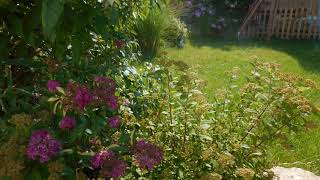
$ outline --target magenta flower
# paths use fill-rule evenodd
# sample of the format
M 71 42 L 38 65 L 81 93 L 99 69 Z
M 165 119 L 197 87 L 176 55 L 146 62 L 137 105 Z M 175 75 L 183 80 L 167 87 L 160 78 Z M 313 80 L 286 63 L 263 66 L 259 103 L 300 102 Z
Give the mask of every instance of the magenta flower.
M 79 87 L 76 92 L 74 100 L 76 104 L 77 104 L 80 109 L 81 110 L 82 110 L 91 103 L 93 98 L 90 92 L 87 88 L 83 87 Z
M 113 152 L 109 150 L 105 150 L 98 153 L 94 156 L 92 157 L 91 162 L 91 166 L 95 169 L 100 169 L 101 171 L 101 175 L 106 178 L 111 178 L 118 179 L 125 174 L 126 163 L 122 160 L 116 157 L 116 156 Z
M 59 126 L 61 129 L 66 130 L 71 130 L 75 128 L 76 124 L 76 122 L 74 118 L 66 116 L 67 117 L 65 117 L 60 121 Z
M 126 164 L 124 160 L 120 159 L 115 156 L 110 157 L 112 158 L 108 158 L 104 160 L 102 167 L 100 171 L 100 173 L 103 177 L 108 179 L 112 177 L 114 179 L 118 179 L 125 174 Z
M 44 163 L 49 161 L 50 159 L 51 158 L 55 156 L 60 152 L 62 148 L 60 142 L 55 139 L 50 135 L 48 131 L 44 130 L 38 130 L 34 132 L 33 132 L 29 141 L 26 151 L 27 157 L 32 160 L 36 160 L 39 159 L 40 163 Z
M 60 83 L 58 81 L 54 80 L 49 80 L 47 84 L 48 90 L 51 92 L 56 92 L 57 91 L 57 87 L 60 87 Z
M 120 40 L 114 40 L 114 45 L 115 45 L 117 49 L 122 49 L 124 46 L 124 42 Z
M 157 146 L 150 143 L 145 142 L 144 140 L 139 140 L 141 141 L 138 141 L 134 149 L 134 156 L 137 163 L 141 169 L 146 169 L 150 171 L 152 171 L 156 165 L 157 165 L 162 161 L 163 157 L 163 153 L 161 149 Z
M 108 120 L 108 123 L 110 127 L 114 128 L 118 128 L 121 124 L 121 120 L 120 120 L 119 116 L 112 116 L 114 117 L 110 117 Z
M 116 110 L 118 107 L 117 97 L 115 96 L 110 96 L 106 98 L 107 104 L 108 107 L 112 110 Z
M 91 165 L 94 169 L 98 169 L 102 167 L 103 163 L 104 160 L 113 156 L 114 156 L 114 153 L 112 151 L 106 150 L 104 151 L 102 151 L 96 154 L 96 155 L 91 158 Z

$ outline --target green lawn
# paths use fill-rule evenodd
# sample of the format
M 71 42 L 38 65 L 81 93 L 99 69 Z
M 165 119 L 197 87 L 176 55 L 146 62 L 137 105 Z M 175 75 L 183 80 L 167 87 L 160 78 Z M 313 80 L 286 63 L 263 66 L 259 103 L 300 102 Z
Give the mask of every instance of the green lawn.
M 207 88 L 206 90 L 209 100 L 217 89 L 226 87 L 228 80 L 226 73 L 236 67 L 240 68 L 240 73 L 244 76 L 249 72 L 251 67 L 250 63 L 257 59 L 262 61 L 273 62 L 280 64 L 283 71 L 299 74 L 306 78 L 314 80 L 320 86 L 320 42 L 310 41 L 293 41 L 275 40 L 267 42 L 261 41 L 242 41 L 222 40 L 203 38 L 196 38 L 191 40 L 184 49 L 179 49 L 173 48 L 167 49 L 168 55 L 171 59 L 184 61 L 190 65 L 200 65 L 199 72 L 202 78 L 207 81 Z M 293 135 L 287 140 L 286 147 L 280 144 L 270 148 L 269 158 L 277 165 L 301 167 L 312 171 L 320 175 L 320 125 L 312 130 L 303 132 L 299 134 Z M 310 96 L 316 105 L 320 106 L 320 94 L 316 92 Z M 317 126 L 320 121 L 319 117 L 314 117 Z M 244 82 L 243 78 L 240 83 Z

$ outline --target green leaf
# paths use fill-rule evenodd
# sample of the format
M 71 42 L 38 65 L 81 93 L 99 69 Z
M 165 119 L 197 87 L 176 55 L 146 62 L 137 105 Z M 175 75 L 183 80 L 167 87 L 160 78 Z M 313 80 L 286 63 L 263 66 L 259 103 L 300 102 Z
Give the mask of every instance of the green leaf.
M 25 67 L 39 68 L 43 67 L 43 64 L 40 62 L 33 61 L 32 59 L 28 59 L 21 58 L 17 59 L 0 59 L 0 65 L 13 65 Z
M 74 35 L 76 36 L 73 36 L 72 41 L 72 53 L 73 63 L 74 61 L 77 65 L 79 63 L 81 52 L 81 37 L 78 36 L 78 35 Z
M 107 19 L 105 17 L 97 15 L 95 18 L 95 27 L 97 32 L 102 36 L 105 41 L 108 41 L 108 35 L 106 26 L 107 24 Z
M 64 0 L 43 0 L 42 5 L 42 22 L 43 30 L 46 36 L 49 37 L 50 40 L 54 41 L 55 37 L 55 29 L 61 16 L 64 9 Z
M 31 14 L 25 17 L 23 21 L 23 31 L 26 41 L 30 43 L 31 42 L 32 42 L 31 38 L 32 38 L 31 34 L 34 29 L 38 27 L 41 23 L 41 2 L 37 1 L 36 0 L 35 6 L 33 6 L 31 10 Z
M 85 132 L 90 135 L 92 134 L 92 131 L 90 129 L 86 129 Z
M 8 28 L 9 28 L 11 32 L 18 36 L 22 36 L 23 34 L 23 26 L 22 21 L 19 17 L 15 16 L 11 16 L 9 17 L 10 21 L 8 24 Z
M 125 153 L 129 152 L 129 149 L 127 147 L 115 145 L 116 146 L 112 146 L 109 148 L 107 148 L 114 152 L 119 153 Z
M 61 154 L 73 154 L 74 153 L 73 149 L 65 149 L 61 151 Z
M 59 91 L 58 92 L 62 93 L 63 95 L 67 95 L 66 94 L 63 88 L 59 87 L 55 88 Z
M 26 177 L 27 180 L 41 180 L 41 178 L 42 180 L 41 175 L 38 169 L 33 169 L 30 174 L 29 172 L 28 175 Z
M 125 144 L 129 143 L 131 138 L 130 139 L 130 134 L 122 134 L 119 139 L 119 141 L 121 144 Z
M 48 99 L 48 102 L 54 102 L 60 99 L 57 97 L 52 97 Z

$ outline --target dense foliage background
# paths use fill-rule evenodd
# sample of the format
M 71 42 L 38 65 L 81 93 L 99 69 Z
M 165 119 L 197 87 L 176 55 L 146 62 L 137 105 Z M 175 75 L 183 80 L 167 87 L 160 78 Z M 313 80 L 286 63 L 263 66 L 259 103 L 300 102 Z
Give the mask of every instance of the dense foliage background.
M 193 28 L 194 32 L 199 35 L 205 35 L 203 34 L 214 36 L 230 36 L 235 37 L 240 26 L 243 21 L 243 19 L 248 12 L 249 7 L 255 0 L 186 0 L 185 3 L 186 6 L 189 10 L 187 14 L 187 22 L 189 22 Z

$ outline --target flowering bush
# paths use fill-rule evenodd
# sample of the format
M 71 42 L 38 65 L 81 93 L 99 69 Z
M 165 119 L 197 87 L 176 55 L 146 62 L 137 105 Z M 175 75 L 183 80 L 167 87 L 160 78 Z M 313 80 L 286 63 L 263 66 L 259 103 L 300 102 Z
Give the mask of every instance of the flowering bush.
M 74 79 L 78 81 L 84 81 L 93 75 L 102 74 L 110 74 L 115 73 L 117 68 L 125 65 L 128 61 L 136 60 L 140 53 L 137 51 L 137 44 L 134 38 L 133 25 L 137 16 L 141 10 L 142 1 L 136 0 L 128 2 L 125 0 L 119 0 L 115 1 L 105 0 L 98 1 L 94 0 L 85 1 L 69 0 L 64 0 L 52 1 L 48 0 L 30 1 L 19 0 L 17 1 L 3 1 L 0 6 L 0 19 L 1 23 L 0 38 L 0 71 L 2 75 L 0 78 L 0 116 L 5 116 L 7 118 L 16 113 L 34 111 L 38 111 L 40 100 L 46 92 L 42 90 L 46 82 L 50 92 L 56 91 L 60 84 L 67 83 L 68 79 Z M 81 93 L 86 93 L 84 88 L 78 91 L 79 98 L 82 98 L 84 104 L 88 99 L 83 98 Z
M 208 102 L 201 90 L 204 85 L 203 81 L 199 80 L 195 71 L 182 62 L 168 61 L 162 59 L 158 65 L 146 64 L 147 68 L 137 69 L 128 67 L 120 78 L 127 84 L 121 91 L 126 95 L 130 102 L 129 107 L 123 108 L 124 120 L 139 127 L 137 131 L 143 137 L 147 137 L 152 142 L 161 142 L 164 153 L 164 162 L 154 170 L 153 175 L 162 179 L 263 179 L 272 178 L 272 173 L 268 171 L 270 167 L 266 155 L 267 147 L 281 135 L 302 129 L 310 114 L 317 111 L 305 97 L 306 92 L 316 87 L 313 82 L 296 76 L 279 72 L 276 64 L 258 63 L 254 64 L 252 72 L 247 78 L 249 82 L 241 87 L 235 85 L 238 77 L 236 70 L 232 71 L 231 85 L 229 89 L 216 93 L 214 102 Z
M 11 120 L 17 128 L 16 134 L 19 139 L 13 146 L 22 146 L 26 145 L 26 149 L 22 153 L 22 157 L 19 161 L 19 172 L 14 171 L 14 175 L 8 170 L 12 164 L 3 164 L 0 166 L 6 170 L 0 171 L 0 177 L 16 177 L 30 174 L 30 178 L 34 178 L 38 176 L 42 178 L 67 177 L 74 179 L 78 173 L 89 178 L 109 178 L 118 179 L 124 176 L 134 168 L 152 172 L 163 160 L 163 154 L 162 149 L 158 146 L 141 139 L 138 142 L 138 134 L 135 133 L 135 126 L 127 125 L 121 119 L 119 108 L 123 106 L 117 101 L 121 97 L 117 97 L 116 84 L 112 78 L 97 76 L 92 83 L 87 83 L 81 84 L 70 80 L 65 89 L 59 81 L 51 80 L 48 83 L 48 91 L 52 96 L 47 100 L 52 104 L 53 112 L 50 122 L 48 117 L 41 117 L 40 121 L 36 121 L 33 117 L 25 115 L 15 115 Z M 61 163 L 62 169 L 51 174 L 50 163 Z M 20 126 L 28 130 L 25 134 L 21 134 Z M 10 146 L 1 146 L 5 150 L 9 150 Z M 21 125 L 21 123 L 26 123 L 26 125 Z
M 247 11 L 248 7 L 254 1 L 250 0 L 222 0 L 224 1 L 216 0 L 185 0 L 185 4 L 188 9 L 190 9 L 189 18 L 198 23 L 204 24 L 206 27 L 201 26 L 201 28 L 208 29 L 211 31 L 218 33 L 226 32 L 231 28 L 240 26 L 239 24 Z
M 292 75 L 279 72 L 276 64 L 254 63 L 252 74 L 247 77 L 248 83 L 241 87 L 232 84 L 229 89 L 216 93 L 214 102 L 208 102 L 201 90 L 204 85 L 192 68 L 181 62 L 162 60 L 156 65 L 148 63 L 138 69 L 128 66 L 113 78 L 97 76 L 92 80 L 81 83 L 71 80 L 65 85 L 59 82 L 54 91 L 49 91 L 52 87 L 48 85 L 49 102 L 53 112 L 43 111 L 30 115 L 20 114 L 12 116 L 8 125 L 3 124 L 2 143 L 0 150 L 1 167 L 0 176 L 13 178 L 26 176 L 32 180 L 36 177 L 47 178 L 68 178 L 72 179 L 76 177 L 125 179 L 148 178 L 173 179 L 265 179 L 272 178 L 272 173 L 268 172 L 269 166 L 266 156 L 267 146 L 279 137 L 302 128 L 309 115 L 318 110 L 305 97 L 306 92 L 316 87 L 314 82 Z M 231 82 L 237 82 L 237 71 L 233 69 Z

